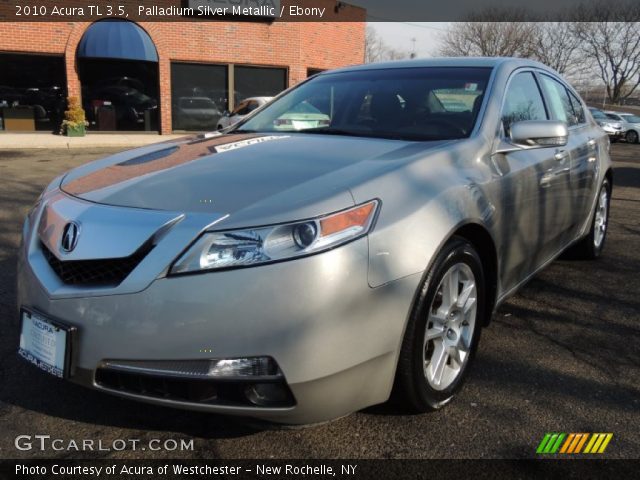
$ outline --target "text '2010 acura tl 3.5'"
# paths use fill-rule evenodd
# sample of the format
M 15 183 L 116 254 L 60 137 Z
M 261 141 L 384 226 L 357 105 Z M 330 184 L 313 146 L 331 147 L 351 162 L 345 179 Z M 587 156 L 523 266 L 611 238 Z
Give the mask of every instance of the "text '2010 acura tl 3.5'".
M 608 140 L 576 93 L 558 74 L 539 63 L 513 59 L 437 59 L 359 66 L 323 73 L 290 90 L 228 130 L 139 148 L 81 166 L 52 181 L 26 219 L 19 259 L 20 354 L 49 373 L 104 392 L 173 407 L 241 415 L 291 424 L 322 422 L 389 399 L 393 387 L 414 412 L 442 408 L 459 391 L 471 365 L 482 330 L 502 301 L 567 248 L 586 259 L 599 257 L 605 241 L 612 182 Z M 280 119 L 301 108 L 320 112 L 328 121 L 283 130 Z

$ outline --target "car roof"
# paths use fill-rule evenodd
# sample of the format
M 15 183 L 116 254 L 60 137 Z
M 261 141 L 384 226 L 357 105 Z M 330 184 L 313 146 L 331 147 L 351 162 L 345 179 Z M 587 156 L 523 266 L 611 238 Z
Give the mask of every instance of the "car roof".
M 432 67 L 486 67 L 491 68 L 501 65 L 511 64 L 514 67 L 529 66 L 533 66 L 550 70 L 550 68 L 539 62 L 531 60 L 511 57 L 441 57 L 437 58 L 421 59 L 404 60 L 374 63 L 345 67 L 320 73 L 317 75 L 324 75 L 339 72 L 344 72 L 368 70 Z
M 274 98 L 273 97 L 267 96 L 259 96 L 255 97 L 249 97 L 244 99 L 243 102 L 246 101 L 254 100 L 259 101 L 269 101 Z

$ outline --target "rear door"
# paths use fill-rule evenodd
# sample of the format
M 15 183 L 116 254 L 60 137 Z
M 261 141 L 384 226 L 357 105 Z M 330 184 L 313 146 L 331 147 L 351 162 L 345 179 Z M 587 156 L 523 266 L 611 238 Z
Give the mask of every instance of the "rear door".
M 561 81 L 546 74 L 539 74 L 544 95 L 547 99 L 552 118 L 566 122 L 569 128 L 569 141 L 563 150 L 569 161 L 569 171 L 567 188 L 564 193 L 568 198 L 567 204 L 568 209 L 559 213 L 559 220 L 564 224 L 566 231 L 565 242 L 573 240 L 578 230 L 584 223 L 584 219 L 588 216 L 594 191 L 597 174 L 597 144 L 595 136 L 587 123 L 583 105 L 578 99 Z

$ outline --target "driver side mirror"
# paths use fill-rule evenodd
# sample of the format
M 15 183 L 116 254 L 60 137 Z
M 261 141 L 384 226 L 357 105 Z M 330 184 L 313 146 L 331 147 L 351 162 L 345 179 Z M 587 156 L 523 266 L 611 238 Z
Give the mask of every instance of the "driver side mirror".
M 566 123 L 560 121 L 550 120 L 528 120 L 517 122 L 511 125 L 509 137 L 509 141 L 502 140 L 494 153 L 507 153 L 520 150 L 527 149 L 551 147 L 560 147 L 566 145 L 568 140 L 568 129 Z
M 230 116 L 230 112 L 228 110 L 224 110 L 222 114 L 223 117 L 228 117 Z

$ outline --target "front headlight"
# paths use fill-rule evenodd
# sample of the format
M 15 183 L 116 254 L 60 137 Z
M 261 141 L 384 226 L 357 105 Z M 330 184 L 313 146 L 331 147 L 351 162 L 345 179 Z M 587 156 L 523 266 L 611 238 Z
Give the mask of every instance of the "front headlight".
M 209 270 L 250 266 L 299 257 L 330 249 L 365 235 L 369 232 L 375 218 L 379 202 L 374 200 L 355 207 L 318 218 L 288 224 L 239 230 L 215 232 L 205 232 L 171 267 L 170 274 L 178 274 Z

